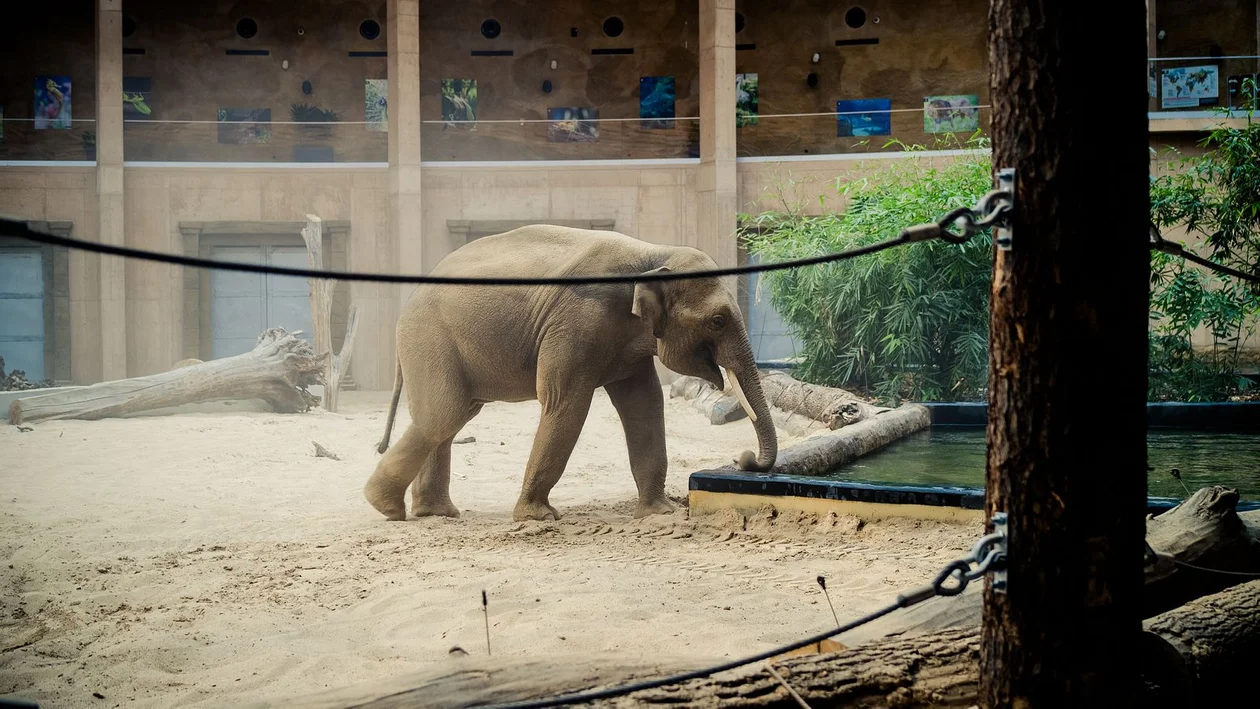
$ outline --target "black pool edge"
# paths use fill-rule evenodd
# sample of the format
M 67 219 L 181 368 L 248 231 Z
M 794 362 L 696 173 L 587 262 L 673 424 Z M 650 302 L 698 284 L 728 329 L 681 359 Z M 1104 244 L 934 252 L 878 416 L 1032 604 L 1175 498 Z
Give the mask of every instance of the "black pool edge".
M 1153 428 L 1205 429 L 1222 430 L 1253 431 L 1260 430 L 1260 402 L 1183 403 L 1179 402 L 1147 402 L 1147 426 Z M 922 404 L 928 409 L 933 425 L 985 426 L 987 422 L 987 403 L 948 403 L 932 402 Z
M 984 509 L 984 490 L 978 488 L 935 486 L 907 486 L 761 473 L 746 473 L 730 470 L 704 470 L 690 474 L 689 491 L 785 497 L 795 497 L 884 504 L 919 505 L 977 510 Z M 1148 497 L 1147 513 L 1157 515 L 1178 505 L 1182 500 L 1176 498 Z M 1236 509 L 1240 511 L 1260 509 L 1260 501 L 1240 501 Z

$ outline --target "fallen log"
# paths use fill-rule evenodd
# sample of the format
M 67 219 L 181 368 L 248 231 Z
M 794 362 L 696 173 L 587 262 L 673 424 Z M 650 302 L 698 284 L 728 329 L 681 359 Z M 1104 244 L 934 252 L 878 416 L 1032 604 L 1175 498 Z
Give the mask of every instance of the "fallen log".
M 715 388 L 711 383 L 697 377 L 683 376 L 671 383 L 671 398 L 682 397 L 691 400 L 692 406 L 706 415 L 712 425 L 720 425 L 748 417 L 736 395 Z
M 1236 572 L 1260 572 L 1260 511 L 1238 513 L 1235 508 L 1240 498 L 1237 490 L 1221 486 L 1211 486 L 1200 489 L 1176 507 L 1147 521 L 1147 543 L 1160 555 L 1160 559 L 1147 569 L 1143 617 L 1150 617 L 1204 595 L 1217 592 L 1238 581 L 1238 577 L 1191 568 L 1185 565 Z
M 1248 676 L 1260 651 L 1260 580 L 1253 580 L 1198 599 L 1149 619 L 1143 625 L 1153 670 L 1147 675 L 1161 688 L 1161 700 L 1175 706 L 1229 706 L 1240 697 L 1239 680 Z
M 320 383 L 324 357 L 316 355 L 310 344 L 281 328 L 272 328 L 261 334 L 254 349 L 244 354 L 183 367 L 158 374 L 107 382 L 15 400 L 9 407 L 9 424 L 55 419 L 76 419 L 93 420 L 126 416 L 132 414 L 186 404 L 227 399 L 262 399 L 278 413 L 306 412 L 319 399 L 307 390 L 308 386 Z
M 868 454 L 912 433 L 919 431 L 930 425 L 930 415 L 926 407 L 916 404 L 905 404 L 897 408 L 833 431 L 823 432 L 781 450 L 772 472 L 781 474 L 804 475 L 818 475 Z
M 1146 568 L 1143 601 L 1143 618 L 1149 618 L 1201 596 L 1218 592 L 1238 582 L 1238 576 L 1191 568 L 1180 564 L 1240 573 L 1260 573 L 1260 511 L 1237 513 L 1235 509 L 1239 498 L 1236 490 L 1220 486 L 1201 488 L 1176 507 L 1147 521 L 1147 541 L 1160 555 L 1159 560 Z M 847 647 L 856 647 L 890 637 L 910 637 L 952 628 L 979 626 L 982 614 L 980 583 L 974 583 L 956 598 L 933 598 L 903 612 L 891 615 L 837 637 Z
M 671 660 L 635 661 L 612 655 L 587 655 L 567 657 L 529 658 L 510 658 L 467 655 L 461 652 L 434 667 L 383 681 L 366 682 L 293 700 L 291 696 L 275 702 L 253 705 L 259 708 L 301 706 L 313 709 L 356 708 L 379 709 L 422 706 L 437 709 L 450 709 L 496 703 L 544 698 L 598 687 L 615 685 L 701 667 L 705 662 L 692 660 Z
M 777 371 L 762 372 L 761 376 L 763 391 L 770 404 L 785 411 L 796 413 L 825 424 L 829 429 L 833 430 L 872 418 L 891 409 L 886 407 L 878 407 L 863 400 L 855 394 L 842 389 L 805 383 L 795 379 L 785 372 Z

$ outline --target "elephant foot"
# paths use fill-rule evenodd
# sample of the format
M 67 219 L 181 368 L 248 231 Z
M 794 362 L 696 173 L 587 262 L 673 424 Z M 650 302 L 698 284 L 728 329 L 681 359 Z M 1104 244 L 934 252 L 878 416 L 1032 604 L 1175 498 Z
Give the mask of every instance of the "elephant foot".
M 369 503 L 390 521 L 402 521 L 406 520 L 405 497 L 402 493 L 394 494 L 381 489 L 370 480 L 366 486 L 364 492 L 365 497 Z
M 441 502 L 417 502 L 413 501 L 413 507 L 412 514 L 417 517 L 434 516 L 441 516 L 453 518 L 458 518 L 460 515 L 460 511 L 449 499 Z
M 636 506 L 634 514 L 634 518 L 640 518 L 655 514 L 670 514 L 674 512 L 676 507 L 671 501 L 663 496 L 649 500 L 640 500 Z
M 561 516 L 557 510 L 549 504 L 545 502 L 530 502 L 520 501 L 516 506 L 513 513 L 513 517 L 514 521 L 538 520 L 559 520 Z

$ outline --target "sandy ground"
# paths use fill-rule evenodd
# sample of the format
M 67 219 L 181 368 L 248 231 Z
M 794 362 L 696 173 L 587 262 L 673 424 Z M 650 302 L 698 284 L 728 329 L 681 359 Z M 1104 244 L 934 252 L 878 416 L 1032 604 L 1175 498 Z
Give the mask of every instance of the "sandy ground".
M 90 422 L 49 422 L 28 433 L 0 426 L 0 696 L 33 699 L 47 707 L 155 707 L 271 701 L 407 673 L 447 661 L 452 646 L 485 653 L 480 592 L 487 589 L 494 655 L 531 656 L 616 651 L 632 656 L 730 657 L 760 651 L 820 630 L 833 621 L 814 578 L 823 573 L 841 620 L 888 602 L 899 590 L 925 582 L 978 535 L 980 528 L 903 520 L 860 524 L 856 519 L 724 514 L 691 519 L 686 509 L 637 521 L 630 516 L 635 496 L 619 420 L 600 391 L 576 450 L 551 500 L 565 515 L 560 522 L 515 523 L 510 518 L 540 410 L 535 402 L 490 405 L 461 433 L 477 440 L 454 448 L 452 497 L 464 513 L 459 519 L 383 520 L 360 495 L 374 464 L 388 395 L 349 392 L 339 414 L 274 415 L 243 405 L 207 404 L 176 415 Z M 713 427 L 686 402 L 666 399 L 671 493 L 684 500 L 688 472 L 723 464 L 756 441 L 749 421 Z M 313 457 L 313 440 L 340 455 L 341 461 Z

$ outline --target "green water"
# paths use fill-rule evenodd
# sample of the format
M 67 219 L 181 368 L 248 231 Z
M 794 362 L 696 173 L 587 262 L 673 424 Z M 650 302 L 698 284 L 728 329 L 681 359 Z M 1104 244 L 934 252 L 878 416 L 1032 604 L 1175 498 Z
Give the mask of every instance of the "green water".
M 1148 475 L 1148 491 L 1151 496 L 1181 498 L 1185 496 L 1183 488 L 1168 472 L 1174 468 L 1179 469 L 1186 484 L 1191 490 L 1210 484 L 1220 484 L 1238 489 L 1243 499 L 1260 499 L 1260 433 L 1226 433 L 1206 431 L 1154 430 L 1148 433 L 1148 465 L 1154 468 Z M 984 484 L 986 447 L 984 427 L 945 426 L 933 427 L 900 440 L 875 453 L 831 471 L 827 476 L 846 480 L 907 485 L 937 485 L 982 488 Z

